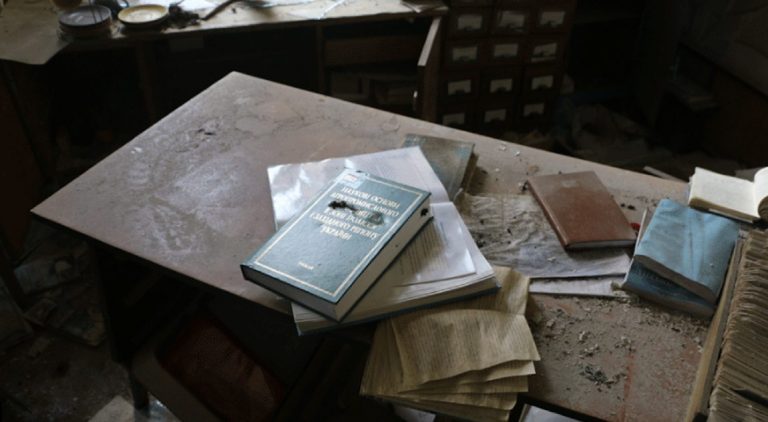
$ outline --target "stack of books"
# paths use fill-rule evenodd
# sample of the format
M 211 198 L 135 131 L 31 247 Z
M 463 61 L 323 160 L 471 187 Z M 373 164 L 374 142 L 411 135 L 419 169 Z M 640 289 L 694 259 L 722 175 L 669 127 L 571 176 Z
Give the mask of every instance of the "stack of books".
M 378 398 L 416 408 L 471 420 L 506 421 L 517 400 L 517 394 L 528 391 L 527 377 L 535 373 L 533 362 L 540 358 L 527 322 L 524 316 L 528 290 L 528 279 L 509 269 L 496 267 L 497 278 L 503 282 L 499 294 L 411 313 L 387 320 L 378 325 L 361 385 L 361 394 Z
M 302 334 L 331 330 L 342 326 L 375 320 L 424 307 L 494 292 L 499 288 L 492 268 L 477 248 L 442 182 L 448 180 L 454 195 L 466 173 L 472 150 L 461 149 L 450 165 L 428 162 L 419 146 L 374 153 L 326 160 L 318 162 L 281 165 L 268 169 L 277 233 L 241 265 L 244 277 L 290 300 L 297 329 Z M 432 166 L 443 168 L 443 180 L 437 176 Z

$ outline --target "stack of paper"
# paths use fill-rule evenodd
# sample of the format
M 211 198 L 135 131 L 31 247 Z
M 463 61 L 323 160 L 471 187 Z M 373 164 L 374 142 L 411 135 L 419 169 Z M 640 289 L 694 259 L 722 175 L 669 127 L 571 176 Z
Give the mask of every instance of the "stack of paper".
M 496 267 L 497 278 L 502 281 L 502 289 L 495 295 L 408 314 L 382 322 L 377 328 L 361 386 L 361 394 L 372 396 L 421 409 L 472 420 L 506 421 L 517 400 L 517 394 L 527 391 L 527 376 L 535 373 L 533 361 L 540 360 L 530 329 L 524 316 L 528 289 L 528 279 L 509 269 Z
M 765 253 L 768 248 L 768 235 L 760 231 L 751 231 L 748 236 L 744 246 L 734 289 L 733 297 L 724 335 L 721 352 L 710 400 L 709 421 L 720 421 L 768 420 L 768 368 L 763 357 L 768 346 L 768 312 L 765 305 L 768 301 L 768 258 Z
M 473 241 L 456 208 L 450 200 L 445 189 L 419 148 L 412 147 L 310 163 L 281 165 L 269 168 L 269 177 L 276 223 L 278 227 L 285 223 L 309 201 L 330 180 L 344 168 L 359 169 L 375 175 L 431 192 L 433 221 L 424 228 L 369 290 L 341 323 L 334 322 L 312 311 L 294 303 L 292 309 L 298 330 L 301 334 L 331 329 L 344 325 L 379 319 L 413 309 L 492 292 L 498 289 L 493 270 Z

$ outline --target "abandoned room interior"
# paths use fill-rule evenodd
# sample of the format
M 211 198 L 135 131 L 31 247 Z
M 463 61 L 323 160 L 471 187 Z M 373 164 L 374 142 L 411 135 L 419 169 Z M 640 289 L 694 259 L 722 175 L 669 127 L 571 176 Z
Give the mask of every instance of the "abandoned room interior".
M 0 0 L 0 421 L 594 421 L 768 421 L 768 131 L 768 0 Z

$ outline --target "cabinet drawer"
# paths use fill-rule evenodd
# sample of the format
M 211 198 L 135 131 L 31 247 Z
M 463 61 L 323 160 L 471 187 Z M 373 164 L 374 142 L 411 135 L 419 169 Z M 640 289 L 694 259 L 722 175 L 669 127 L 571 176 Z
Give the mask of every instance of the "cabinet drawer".
M 467 103 L 448 106 L 443 106 L 439 114 L 438 124 L 450 127 L 466 130 L 472 130 L 475 126 L 475 118 L 474 113 L 475 107 L 473 103 Z
M 506 98 L 515 96 L 520 90 L 520 68 L 515 66 L 496 70 L 489 70 L 483 73 L 482 81 L 480 89 L 481 96 L 488 98 Z
M 502 38 L 490 40 L 488 48 L 488 64 L 516 64 L 525 61 L 527 56 L 525 39 L 516 37 L 514 38 Z
M 483 64 L 486 62 L 486 45 L 484 40 L 462 40 L 458 41 L 452 41 L 446 43 L 444 62 L 447 68 L 458 68 Z
M 530 24 L 532 18 L 532 14 L 530 9 L 518 7 L 506 7 L 497 9 L 494 14 L 493 24 L 491 28 L 491 32 L 497 34 L 524 34 L 528 32 Z
M 535 33 L 546 33 L 569 32 L 572 21 L 573 9 L 568 7 L 555 4 L 549 6 L 544 4 L 536 10 L 532 19 L 531 31 Z
M 424 40 L 423 35 L 401 35 L 329 39 L 325 40 L 324 47 L 325 66 L 340 66 L 399 61 L 416 61 L 422 49 Z
M 551 107 L 552 109 L 554 101 L 550 99 L 546 99 L 541 97 L 524 97 L 521 101 L 519 109 L 519 121 L 523 124 L 534 124 L 548 121 L 552 113 Z
M 459 73 L 447 74 L 442 77 L 440 87 L 440 98 L 445 101 L 463 101 L 469 99 L 478 97 L 480 89 L 479 79 L 472 73 L 464 72 L 466 73 Z
M 556 63 L 560 62 L 563 56 L 565 46 L 562 37 L 535 37 L 530 39 L 529 52 L 526 62 L 534 64 L 541 63 Z
M 514 122 L 517 116 L 515 110 L 513 100 L 510 99 L 502 102 L 496 102 L 482 106 L 478 116 L 478 123 L 479 127 L 486 130 L 493 129 L 505 129 L 510 127 Z
M 537 66 L 530 65 L 526 67 L 523 82 L 523 93 L 528 94 L 532 93 L 552 95 L 556 96 L 559 91 L 562 78 L 561 72 L 558 66 L 551 65 Z
M 449 18 L 449 24 L 448 33 L 449 37 L 454 38 L 479 37 L 487 34 L 491 15 L 489 9 L 470 8 L 453 10 Z

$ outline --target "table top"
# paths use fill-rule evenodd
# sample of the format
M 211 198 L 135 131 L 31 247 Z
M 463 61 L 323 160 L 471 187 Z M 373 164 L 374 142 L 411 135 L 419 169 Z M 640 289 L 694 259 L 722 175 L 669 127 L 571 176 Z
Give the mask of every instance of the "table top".
M 401 144 L 406 134 L 415 133 L 474 142 L 480 160 L 471 191 L 494 193 L 516 193 L 529 172 L 548 173 L 594 170 L 619 201 L 636 206 L 624 209 L 631 221 L 638 221 L 644 205 L 664 197 L 683 199 L 685 185 L 477 135 L 361 106 L 232 72 L 134 139 L 33 209 L 36 215 L 196 281 L 284 312 L 286 308 L 273 294 L 243 279 L 238 265 L 273 233 L 274 227 L 266 168 L 271 165 L 310 161 L 395 148 Z M 681 315 L 669 314 L 644 303 L 533 295 L 532 322 L 542 358 L 531 384 L 530 397 L 603 419 L 678 420 L 683 417 L 705 333 L 705 326 Z
M 43 64 L 68 45 L 77 49 L 96 49 L 119 46 L 139 42 L 183 36 L 197 36 L 216 33 L 284 28 L 294 26 L 325 25 L 441 15 L 447 13 L 447 8 L 441 0 L 420 0 L 412 4 L 396 0 L 273 0 L 274 6 L 262 7 L 267 2 L 240 1 L 233 3 L 208 20 L 181 28 L 174 28 L 138 30 L 127 30 L 119 23 L 114 23 L 112 34 L 108 37 L 71 41 L 61 39 L 58 28 L 58 10 L 47 0 L 11 0 L 0 12 L 0 33 L 6 39 L 14 41 L 9 43 L 0 43 L 0 59 L 17 61 L 29 64 Z M 206 0 L 211 8 L 225 0 Z M 193 10 L 202 17 L 212 9 Z M 188 0 L 187 4 L 195 5 L 194 0 Z M 135 4 L 137 0 L 129 0 L 129 4 Z

